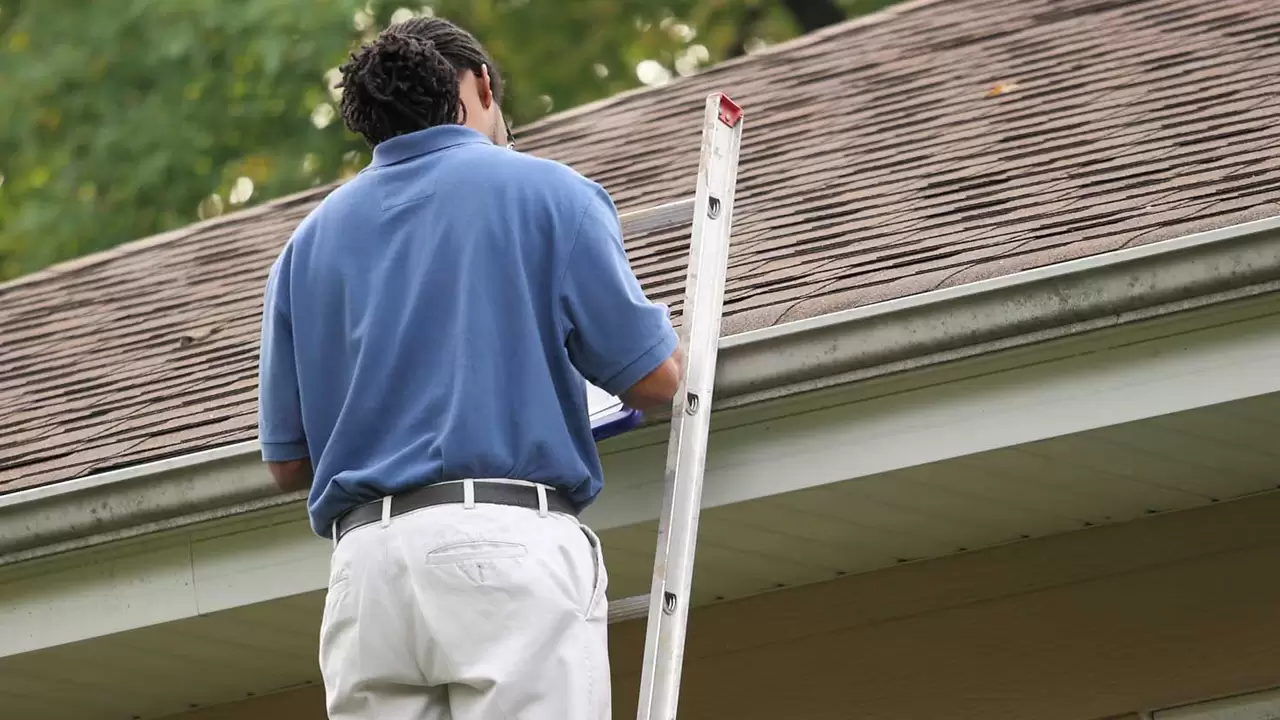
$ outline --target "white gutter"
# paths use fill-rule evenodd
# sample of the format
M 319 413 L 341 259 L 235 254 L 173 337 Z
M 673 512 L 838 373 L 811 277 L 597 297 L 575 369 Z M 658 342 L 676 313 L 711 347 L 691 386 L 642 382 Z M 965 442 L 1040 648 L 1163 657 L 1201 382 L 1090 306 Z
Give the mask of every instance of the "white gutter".
M 722 339 L 715 390 L 719 410 L 1163 315 L 1280 289 L 1280 216 L 1086 258 L 735 335 Z M 303 493 L 279 496 L 262 466 L 256 465 L 257 442 L 248 442 L 0 496 L 0 565 L 304 500 Z

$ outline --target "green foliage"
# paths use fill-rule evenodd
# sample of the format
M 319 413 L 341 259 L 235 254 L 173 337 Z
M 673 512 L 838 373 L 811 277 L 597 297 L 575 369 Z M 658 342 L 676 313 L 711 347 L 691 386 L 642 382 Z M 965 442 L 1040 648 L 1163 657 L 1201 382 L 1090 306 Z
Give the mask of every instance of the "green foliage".
M 360 41 L 410 13 L 434 12 L 467 27 L 487 45 L 508 78 L 506 109 L 517 124 L 638 85 L 637 64 L 653 76 L 683 72 L 803 31 L 796 9 L 833 8 L 834 0 L 436 0 L 428 7 L 403 8 L 396 2 L 353 0 L 62 0 L 51 2 L 0 0 L 0 280 L 55 262 L 343 177 L 367 162 L 367 148 L 342 128 L 330 86 L 333 70 Z M 888 0 L 847 0 L 847 8 L 863 12 L 888 4 Z

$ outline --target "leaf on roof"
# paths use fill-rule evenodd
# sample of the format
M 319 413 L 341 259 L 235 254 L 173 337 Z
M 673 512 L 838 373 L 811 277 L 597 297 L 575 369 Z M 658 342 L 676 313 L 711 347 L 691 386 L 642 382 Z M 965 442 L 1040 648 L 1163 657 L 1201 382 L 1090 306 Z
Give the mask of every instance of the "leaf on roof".
M 1010 81 L 999 81 L 992 86 L 985 92 L 985 97 L 992 98 L 1012 92 L 1020 88 L 1016 82 Z

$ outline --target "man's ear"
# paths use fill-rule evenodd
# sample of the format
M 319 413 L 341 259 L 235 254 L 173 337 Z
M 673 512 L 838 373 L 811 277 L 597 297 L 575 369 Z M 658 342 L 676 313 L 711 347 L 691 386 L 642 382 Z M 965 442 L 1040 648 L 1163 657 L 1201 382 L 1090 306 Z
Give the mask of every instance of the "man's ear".
M 492 90 L 491 81 L 488 68 L 486 64 L 482 64 L 477 80 L 477 86 L 478 96 L 481 104 L 484 109 L 488 110 L 493 103 L 494 99 Z

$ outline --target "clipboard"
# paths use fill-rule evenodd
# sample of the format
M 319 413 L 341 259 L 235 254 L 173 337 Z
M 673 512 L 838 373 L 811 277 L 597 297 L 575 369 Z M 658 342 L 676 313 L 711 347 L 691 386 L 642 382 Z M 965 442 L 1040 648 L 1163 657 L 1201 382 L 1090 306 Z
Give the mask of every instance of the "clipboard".
M 620 435 L 638 426 L 643 418 L 640 411 L 626 407 L 620 399 L 584 380 L 587 389 L 588 411 L 594 440 L 598 443 L 606 439 Z

